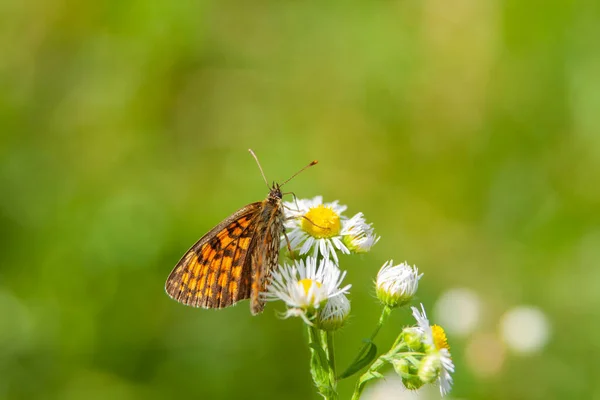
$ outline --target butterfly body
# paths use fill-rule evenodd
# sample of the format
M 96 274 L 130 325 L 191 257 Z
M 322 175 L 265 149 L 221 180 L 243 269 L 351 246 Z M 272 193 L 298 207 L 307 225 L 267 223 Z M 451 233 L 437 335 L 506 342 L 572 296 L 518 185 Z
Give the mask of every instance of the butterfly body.
M 174 268 L 166 282 L 165 288 L 170 297 L 183 304 L 196 307 L 211 308 L 223 308 L 233 305 L 241 300 L 250 298 L 250 306 L 252 314 L 259 314 L 264 308 L 264 303 L 259 293 L 265 292 L 272 270 L 277 268 L 281 236 L 284 232 L 284 217 L 282 205 L 282 194 L 279 185 L 274 183 L 265 201 L 248 204 L 227 218 L 207 233 L 188 250 Z

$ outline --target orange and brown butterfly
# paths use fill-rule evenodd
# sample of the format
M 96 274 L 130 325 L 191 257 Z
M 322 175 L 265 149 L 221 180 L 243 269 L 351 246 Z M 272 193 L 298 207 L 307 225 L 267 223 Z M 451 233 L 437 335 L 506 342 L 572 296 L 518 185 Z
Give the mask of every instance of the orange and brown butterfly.
M 233 305 L 239 301 L 250 298 L 250 311 L 255 315 L 263 311 L 265 302 L 259 294 L 265 291 L 273 269 L 277 268 L 278 263 L 281 235 L 285 234 L 281 187 L 303 170 L 317 163 L 313 161 L 282 184 L 274 183 L 266 199 L 262 201 L 249 204 L 228 217 L 207 233 L 188 250 L 174 268 L 166 281 L 165 288 L 169 296 L 179 302 L 190 306 L 208 308 L 223 308 Z M 268 182 L 254 152 L 249 150 L 256 161 L 267 186 Z

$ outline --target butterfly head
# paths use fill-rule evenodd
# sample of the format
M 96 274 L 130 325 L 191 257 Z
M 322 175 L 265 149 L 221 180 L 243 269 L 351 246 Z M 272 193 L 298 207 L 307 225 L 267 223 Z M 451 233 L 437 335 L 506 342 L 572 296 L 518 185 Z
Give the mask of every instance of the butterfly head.
M 270 201 L 273 201 L 277 202 L 281 201 L 282 197 L 283 196 L 280 187 L 281 187 L 278 183 L 273 183 L 273 185 L 271 189 L 270 190 L 268 197 Z

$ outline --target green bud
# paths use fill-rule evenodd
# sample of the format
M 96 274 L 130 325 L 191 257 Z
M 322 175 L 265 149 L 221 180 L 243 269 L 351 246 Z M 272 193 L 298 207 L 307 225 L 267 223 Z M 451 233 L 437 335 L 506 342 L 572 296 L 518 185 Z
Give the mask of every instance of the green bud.
M 402 340 L 411 350 L 415 351 L 420 352 L 424 351 L 424 341 L 423 343 L 424 336 L 418 328 L 414 327 L 408 327 L 404 328 L 401 334 L 402 336 Z
M 418 368 L 410 361 L 406 358 L 402 358 L 397 360 L 393 360 L 392 364 L 396 372 L 402 379 L 403 383 L 407 389 L 414 390 L 419 389 L 424 383 L 419 377 L 418 372 Z
M 423 386 L 423 382 L 419 377 L 419 370 L 409 361 L 405 358 L 400 358 L 402 359 L 391 361 L 397 374 L 402 378 L 402 382 L 407 389 L 414 390 L 418 389 Z
M 405 387 L 410 390 L 416 390 L 420 388 L 425 384 L 421 381 L 418 376 L 412 376 L 407 378 L 403 377 L 402 381 Z
M 406 375 L 410 375 L 418 373 L 418 369 L 413 366 L 409 361 L 404 358 L 400 358 L 402 359 L 392 361 L 392 364 L 397 374 L 402 377 Z
M 431 383 L 435 381 L 438 377 L 440 372 L 441 366 L 441 360 L 437 354 L 431 354 L 424 357 L 421 361 L 418 371 L 418 375 L 421 380 L 426 383 Z
M 401 307 L 407 304 L 412 300 L 412 296 L 404 296 L 400 294 L 396 293 L 391 293 L 385 289 L 377 288 L 376 291 L 377 298 L 380 300 L 383 305 L 393 308 Z

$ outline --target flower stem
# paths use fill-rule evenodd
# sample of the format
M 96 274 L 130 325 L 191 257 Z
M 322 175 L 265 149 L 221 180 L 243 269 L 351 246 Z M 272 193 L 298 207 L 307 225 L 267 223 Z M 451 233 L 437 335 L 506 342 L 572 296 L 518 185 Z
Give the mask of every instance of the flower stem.
M 307 325 L 309 341 L 309 346 L 311 354 L 310 364 L 311 374 L 318 391 L 326 400 L 337 400 L 338 396 L 336 390 L 335 374 L 332 370 L 331 366 L 332 360 L 329 356 L 330 349 L 328 343 L 327 337 L 314 326 Z M 330 350 L 333 351 L 333 346 Z
M 381 356 L 370 366 L 366 373 L 361 376 L 357 381 L 354 392 L 352 396 L 351 400 L 358 400 L 360 397 L 364 389 L 367 382 L 373 379 L 376 379 L 382 377 L 378 370 L 385 364 L 385 360 L 384 356 Z
M 334 332 L 327 331 L 326 335 L 327 337 L 327 344 L 328 348 L 330 365 L 331 371 L 333 375 L 333 381 L 335 382 L 336 371 L 335 358 L 334 336 Z
M 336 375 L 335 356 L 334 339 L 333 332 L 321 330 L 321 339 L 324 346 L 325 347 L 328 360 L 329 372 L 329 383 L 335 392 L 337 382 Z
M 350 365 L 353 365 L 359 361 L 370 347 L 370 343 L 372 343 L 375 338 L 383 325 L 389 317 L 393 309 L 388 306 L 384 306 L 378 322 L 370 337 L 369 338 L 359 351 L 357 355 Z

